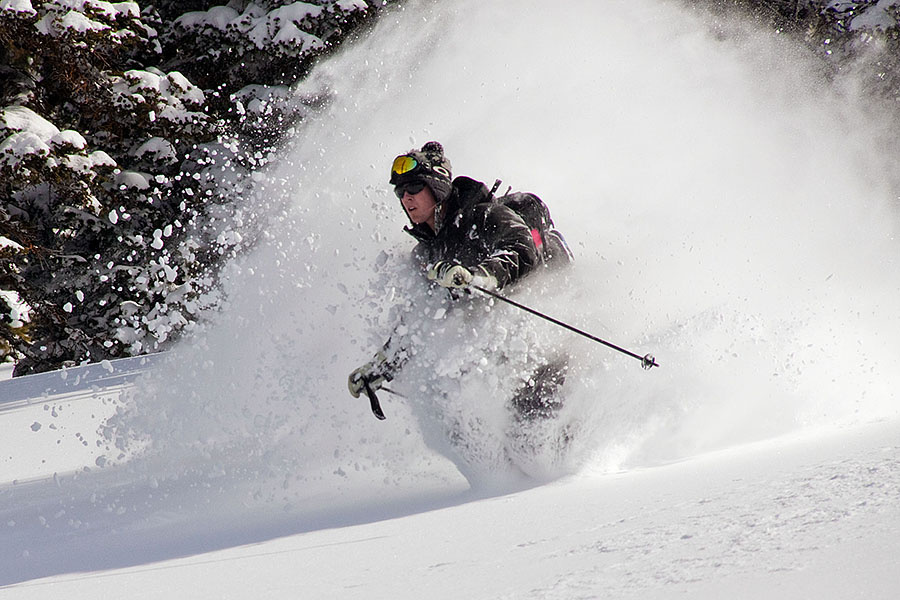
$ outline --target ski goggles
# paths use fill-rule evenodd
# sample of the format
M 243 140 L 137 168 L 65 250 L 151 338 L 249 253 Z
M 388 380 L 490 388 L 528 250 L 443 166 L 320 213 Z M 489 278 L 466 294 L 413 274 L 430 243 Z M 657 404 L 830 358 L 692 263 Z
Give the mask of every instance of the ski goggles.
M 394 191 L 398 198 L 402 199 L 406 193 L 413 195 L 417 194 L 423 190 L 426 184 L 420 181 L 412 182 L 395 186 Z
M 395 158 L 392 165 L 392 176 L 394 175 L 401 176 L 414 171 L 419 165 L 418 161 L 413 157 L 406 155 L 402 155 Z

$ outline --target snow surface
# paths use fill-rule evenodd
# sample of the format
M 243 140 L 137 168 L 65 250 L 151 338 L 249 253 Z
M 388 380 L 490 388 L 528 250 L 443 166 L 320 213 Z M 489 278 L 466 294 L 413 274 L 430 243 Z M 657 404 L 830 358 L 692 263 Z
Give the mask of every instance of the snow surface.
M 292 212 L 275 214 L 261 249 L 229 269 L 230 302 L 215 325 L 121 388 L 94 378 L 119 368 L 114 363 L 78 380 L 79 390 L 46 389 L 60 374 L 0 383 L 0 401 L 13 384 L 32 389 L 0 415 L 14 445 L 0 447 L 7 480 L 0 488 L 0 598 L 287 598 L 896 598 L 900 592 L 900 390 L 896 189 L 897 137 L 893 117 L 855 93 L 851 78 L 826 88 L 803 52 L 728 22 L 706 23 L 670 4 L 649 0 L 577 1 L 565 12 L 538 0 L 509 3 L 464 0 L 454 3 L 413 3 L 385 18 L 373 34 L 318 68 L 297 94 L 329 94 L 333 102 L 303 127 L 281 166 L 266 175 L 267 192 L 292 198 Z M 653 351 L 662 367 L 646 372 L 627 357 L 537 323 L 502 305 L 471 302 L 455 309 L 423 294 L 421 280 L 407 278 L 405 220 L 387 184 L 387 166 L 395 155 L 431 139 L 442 141 L 458 173 L 541 193 L 578 257 L 574 270 L 520 287 L 516 298 L 642 354 Z M 502 401 L 527 361 L 563 349 L 573 360 L 561 417 L 534 439 L 558 443 L 561 431 L 573 434 L 566 454 L 549 442 L 520 464 L 538 476 L 526 478 L 507 462 L 509 418 Z M 405 399 L 382 393 L 387 420 L 381 423 L 345 391 L 346 376 L 382 343 L 398 310 L 418 318 L 422 348 L 392 385 Z
M 64 130 L 51 137 L 50 143 L 55 146 L 71 146 L 78 150 L 82 150 L 86 147 L 87 143 L 83 136 L 78 132 L 71 130 Z
M 0 160 L 15 162 L 28 155 L 47 155 L 50 151 L 50 143 L 60 135 L 60 130 L 54 125 L 27 107 L 19 106 L 8 106 L 0 110 L 0 129 L 14 132 L 0 141 Z
M 30 320 L 30 308 L 22 302 L 17 292 L 4 290 L 0 290 L 0 294 L 7 303 L 10 309 L 8 315 L 10 320 L 9 322 L 11 327 L 21 327 Z M 0 247 L 7 246 L 19 246 L 14 242 L 0 236 Z
M 46 13 L 34 26 L 43 34 L 58 37 L 75 33 L 82 33 L 109 30 L 111 26 L 91 18 L 87 15 L 102 17 L 114 23 L 118 20 L 124 18 L 138 18 L 140 14 L 140 9 L 137 3 L 128 1 L 115 3 L 111 3 L 100 0 L 52 0 L 43 7 Z M 9 9 L 34 14 L 33 9 L 29 11 L 30 4 L 22 4 Z M 128 38 L 129 32 L 119 30 L 118 34 Z
M 35 15 L 36 11 L 34 10 L 30 0 L 0 0 L 0 10 L 4 10 L 19 13 L 24 13 L 28 15 Z
M 5 107 L 0 112 L 0 126 L 11 130 L 20 132 L 29 131 L 44 140 L 49 140 L 60 133 L 60 130 L 54 125 L 27 107 L 14 105 Z
M 69 150 L 84 151 L 87 144 L 83 136 L 78 132 L 71 130 L 60 131 L 57 127 L 27 107 L 12 105 L 0 110 L 0 129 L 14 132 L 4 138 L 0 138 L 0 161 L 15 164 L 30 155 L 46 156 L 51 153 L 51 148 L 59 152 Z M 94 151 L 87 155 L 73 154 L 65 155 L 62 159 L 71 169 L 88 171 L 100 166 L 117 166 L 112 158 L 103 151 Z
M 321 6 L 304 2 L 293 2 L 267 12 L 253 2 L 249 4 L 242 15 L 229 6 L 215 6 L 206 11 L 193 11 L 180 16 L 175 22 L 187 29 L 213 28 L 225 32 L 230 31 L 242 34 L 259 49 L 269 47 L 272 42 L 302 49 L 319 49 L 324 47 L 324 42 L 319 38 L 307 32 L 303 31 L 300 27 L 308 17 L 320 15 L 323 10 Z M 362 8 L 359 3 L 339 4 L 342 9 Z

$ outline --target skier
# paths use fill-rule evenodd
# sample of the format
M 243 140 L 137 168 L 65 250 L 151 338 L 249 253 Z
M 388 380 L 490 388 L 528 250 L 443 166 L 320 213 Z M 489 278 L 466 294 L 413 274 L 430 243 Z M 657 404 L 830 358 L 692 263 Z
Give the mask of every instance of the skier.
M 471 285 L 493 290 L 506 288 L 532 272 L 548 259 L 538 247 L 532 229 L 517 212 L 493 198 L 493 194 L 483 183 L 464 176 L 452 178 L 450 161 L 445 157 L 442 145 L 434 141 L 395 158 L 389 179 L 411 223 L 404 230 L 419 242 L 412 251 L 415 263 L 421 265 L 428 279 L 448 290 L 458 300 Z M 562 358 L 537 368 L 524 386 L 514 396 L 511 403 L 520 419 L 551 416 L 560 407 L 555 393 L 564 381 L 567 361 Z M 373 390 L 379 389 L 385 381 L 390 381 L 408 358 L 408 341 L 395 333 L 373 359 L 352 372 L 348 379 L 349 392 L 357 398 L 367 385 Z M 566 254 L 566 262 L 572 258 L 559 233 L 554 231 L 558 246 L 557 254 Z

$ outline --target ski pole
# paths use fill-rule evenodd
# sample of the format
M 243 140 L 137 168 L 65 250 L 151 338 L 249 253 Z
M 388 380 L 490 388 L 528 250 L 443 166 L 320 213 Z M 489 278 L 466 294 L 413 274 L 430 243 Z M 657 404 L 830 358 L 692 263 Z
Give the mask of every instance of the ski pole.
M 646 370 L 659 366 L 654 357 L 650 354 L 641 356 L 559 320 L 538 311 L 508 298 L 493 291 L 477 285 L 471 285 L 470 287 L 488 295 L 548 321 L 601 344 L 618 351 L 626 355 L 641 361 L 642 367 Z

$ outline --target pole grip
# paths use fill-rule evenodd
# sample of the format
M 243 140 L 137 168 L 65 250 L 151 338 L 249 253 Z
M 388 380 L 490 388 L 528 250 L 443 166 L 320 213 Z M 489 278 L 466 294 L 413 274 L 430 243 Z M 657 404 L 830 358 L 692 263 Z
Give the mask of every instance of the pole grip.
M 372 412 L 378 420 L 385 420 L 386 417 L 382 409 L 378 398 L 374 391 L 371 387 L 368 380 L 364 379 L 364 386 L 367 396 L 369 397 L 371 410 Z

